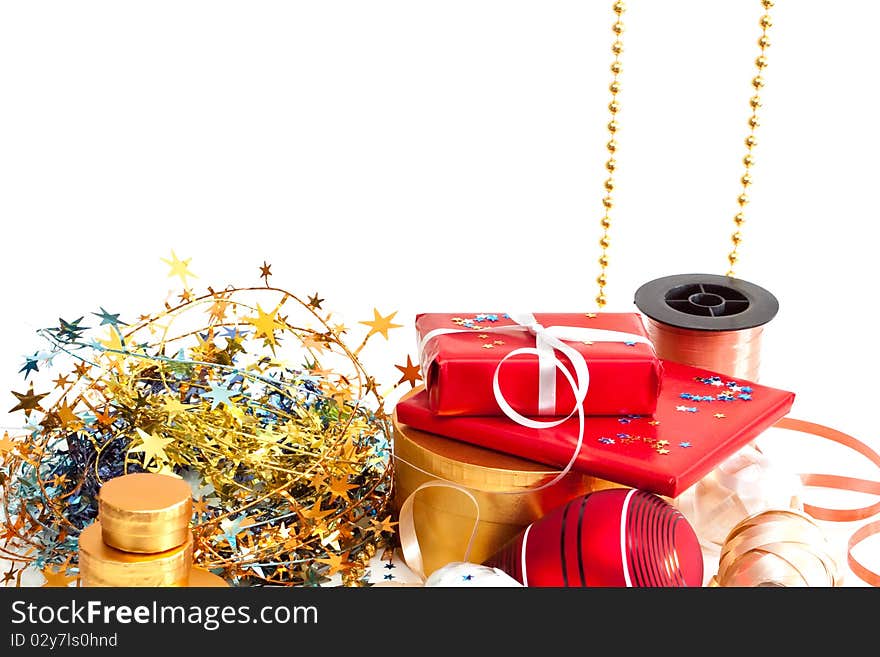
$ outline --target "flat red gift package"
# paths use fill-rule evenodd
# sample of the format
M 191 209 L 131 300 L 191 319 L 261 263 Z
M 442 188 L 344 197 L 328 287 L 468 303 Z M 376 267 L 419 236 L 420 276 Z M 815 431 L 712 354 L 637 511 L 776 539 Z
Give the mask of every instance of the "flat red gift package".
M 627 415 L 584 418 L 582 436 L 579 417 L 571 417 L 555 427 L 537 428 L 526 426 L 502 416 L 449 417 L 433 414 L 425 389 L 398 402 L 395 409 L 399 422 L 417 429 L 561 468 L 570 464 L 573 470 L 617 483 L 674 498 L 705 476 L 726 458 L 747 444 L 789 412 L 794 401 L 794 393 L 663 360 L 663 384 L 654 415 Z
M 586 392 L 583 407 L 585 415 L 649 414 L 655 410 L 662 376 L 661 367 L 639 313 L 534 313 L 519 314 L 497 313 L 464 314 L 425 313 L 417 315 L 415 324 L 419 345 L 419 360 L 425 383 L 427 402 L 432 412 L 446 416 L 469 415 L 502 415 L 501 403 L 506 403 L 519 415 L 566 416 L 575 409 L 577 385 L 584 385 Z M 581 381 L 575 372 L 585 364 L 589 381 Z

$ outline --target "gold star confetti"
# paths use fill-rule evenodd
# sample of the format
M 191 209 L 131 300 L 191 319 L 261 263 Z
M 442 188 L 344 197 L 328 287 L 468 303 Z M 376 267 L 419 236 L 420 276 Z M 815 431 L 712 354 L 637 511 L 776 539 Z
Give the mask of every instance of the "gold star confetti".
M 656 426 L 660 424 L 660 421 L 655 420 L 652 420 L 648 421 L 648 424 L 652 426 Z
M 592 319 L 597 317 L 597 315 L 596 313 L 588 312 L 590 313 L 585 313 L 585 317 Z
M 189 288 L 187 278 L 189 277 L 196 278 L 198 277 L 187 269 L 192 258 L 189 258 L 182 260 L 178 259 L 173 249 L 172 251 L 170 259 L 161 258 L 162 261 L 169 265 L 170 269 L 168 277 L 178 276 L 181 280 L 184 289 Z
M 62 388 L 70 385 L 70 382 L 67 377 L 69 375 L 60 375 L 52 381 L 55 385 L 56 388 Z
M 264 260 L 262 265 L 260 267 L 260 276 L 264 281 L 266 286 L 270 285 L 269 284 L 269 277 L 272 275 L 271 270 L 271 265 Z
M 68 576 L 66 573 L 67 568 L 65 563 L 58 567 L 50 566 L 44 567 L 41 572 L 46 580 L 42 587 L 66 587 L 76 580 L 76 576 Z
M 257 308 L 257 316 L 243 318 L 257 329 L 256 337 L 262 337 L 266 339 L 267 343 L 274 347 L 277 343 L 275 331 L 285 329 L 286 325 L 278 320 L 277 315 L 278 308 L 277 307 L 270 313 L 266 313 L 258 303 Z
M 130 449 L 132 451 L 139 452 L 143 452 L 143 464 L 145 468 L 151 460 L 164 461 L 168 458 L 164 448 L 169 444 L 173 442 L 173 438 L 168 438 L 156 435 L 155 433 L 148 434 L 138 427 L 136 431 L 141 442 Z
M 490 349 L 494 348 L 495 345 L 491 343 L 487 343 L 480 346 L 485 349 Z
M 346 566 L 347 562 L 348 553 L 338 554 L 328 553 L 325 558 L 320 558 L 316 560 L 319 563 L 327 564 L 329 568 L 328 574 L 331 576 L 344 570 Z
M 715 417 L 717 419 L 722 419 L 726 417 L 726 415 L 722 413 L 716 413 L 712 416 Z
M 403 374 L 397 385 L 400 385 L 406 382 L 410 383 L 412 389 L 416 386 L 418 380 L 422 380 L 422 376 L 420 373 L 420 366 L 412 363 L 410 355 L 407 355 L 407 360 L 405 365 L 395 365 Z
M 32 382 L 29 389 L 26 393 L 11 392 L 19 400 L 17 405 L 12 408 L 9 412 L 14 412 L 18 410 L 23 410 L 28 417 L 32 411 L 44 411 L 39 402 L 50 393 L 35 393 Z
M 663 448 L 659 448 L 656 450 L 658 454 L 665 455 L 669 454 L 671 452 L 667 449 Z
M 379 333 L 387 340 L 388 338 L 388 330 L 404 326 L 400 324 L 395 324 L 391 321 L 397 313 L 397 310 L 386 316 L 382 316 L 377 309 L 374 308 L 374 319 L 370 321 L 360 321 L 359 323 L 369 326 L 370 328 L 367 338 L 374 334 Z
M 316 291 L 314 295 L 309 296 L 308 303 L 307 305 L 311 308 L 317 310 L 321 310 L 321 305 L 325 299 L 320 298 Z

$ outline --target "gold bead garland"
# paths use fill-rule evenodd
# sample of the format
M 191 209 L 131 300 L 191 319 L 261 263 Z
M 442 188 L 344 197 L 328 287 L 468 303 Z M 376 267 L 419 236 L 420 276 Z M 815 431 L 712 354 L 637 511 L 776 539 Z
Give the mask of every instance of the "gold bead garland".
M 615 156 L 617 149 L 616 134 L 619 128 L 616 118 L 620 108 L 617 98 L 620 88 L 618 77 L 622 70 L 620 56 L 623 51 L 621 36 L 624 28 L 621 17 L 625 9 L 624 3 L 619 0 L 612 5 L 616 18 L 612 28 L 615 36 L 611 48 L 614 58 L 610 68 L 613 75 L 610 85 L 611 99 L 608 106 L 610 117 L 608 125 L 609 140 L 606 145 L 609 156 L 605 165 L 609 175 L 604 184 L 605 192 L 603 199 L 604 212 L 600 224 L 603 232 L 598 242 L 601 250 L 599 260 L 600 272 L 597 277 L 598 293 L 595 300 L 599 309 L 604 308 L 607 303 L 605 288 L 607 284 L 608 252 L 610 245 L 611 210 L 613 206 L 612 193 L 615 187 L 614 174 L 617 167 Z M 759 20 L 761 35 L 757 42 L 761 52 L 755 60 L 756 73 L 751 82 L 754 92 L 749 101 L 751 112 L 748 121 L 749 132 L 744 141 L 747 151 L 743 158 L 744 172 L 740 179 L 742 190 L 737 198 L 738 210 L 733 219 L 735 225 L 731 238 L 733 246 L 726 257 L 729 265 L 726 276 L 735 276 L 735 268 L 739 255 L 738 250 L 742 240 L 742 227 L 745 222 L 744 208 L 749 202 L 748 191 L 752 183 L 751 169 L 754 164 L 753 150 L 757 144 L 755 133 L 759 124 L 758 110 L 761 106 L 760 92 L 766 83 L 762 74 L 768 63 L 766 52 L 770 45 L 768 34 L 772 21 L 769 11 L 774 5 L 773 0 L 760 0 L 764 11 Z
M 600 223 L 603 233 L 599 241 L 601 249 L 601 254 L 599 259 L 600 273 L 596 280 L 599 286 L 596 302 L 600 309 L 606 305 L 607 301 L 604 289 L 607 282 L 606 272 L 608 261 L 607 251 L 610 245 L 609 236 L 609 230 L 611 225 L 610 212 L 613 206 L 614 174 L 616 163 L 614 156 L 617 150 L 616 133 L 618 129 L 616 118 L 620 108 L 617 98 L 620 88 L 618 77 L 622 70 L 620 56 L 623 51 L 623 46 L 621 38 L 624 26 L 620 19 L 625 9 L 624 3 L 618 0 L 612 6 L 616 18 L 612 28 L 615 38 L 611 48 L 614 58 L 610 68 L 613 76 L 609 88 L 611 99 L 608 106 L 610 118 L 607 128 L 609 135 L 609 140 L 606 145 L 609 157 L 604 166 L 608 172 L 608 177 L 604 183 L 605 195 L 603 199 L 604 213 Z
M 765 83 L 762 74 L 767 65 L 766 49 L 771 45 L 766 31 L 773 25 L 768 11 L 774 4 L 773 0 L 760 0 L 765 12 L 758 21 L 763 32 L 757 42 L 761 52 L 755 61 L 757 73 L 750 83 L 754 89 L 754 94 L 749 101 L 751 114 L 748 120 L 749 132 L 744 142 L 747 149 L 743 162 L 745 169 L 740 181 L 742 185 L 742 191 L 737 198 L 739 209 L 733 218 L 735 226 L 731 238 L 733 246 L 727 257 L 729 268 L 726 275 L 731 277 L 735 276 L 735 266 L 738 259 L 738 249 L 742 239 L 741 228 L 745 221 L 744 209 L 749 201 L 748 191 L 752 182 L 751 169 L 754 163 L 752 152 L 757 143 L 755 132 L 759 124 L 757 112 L 761 105 L 760 91 Z

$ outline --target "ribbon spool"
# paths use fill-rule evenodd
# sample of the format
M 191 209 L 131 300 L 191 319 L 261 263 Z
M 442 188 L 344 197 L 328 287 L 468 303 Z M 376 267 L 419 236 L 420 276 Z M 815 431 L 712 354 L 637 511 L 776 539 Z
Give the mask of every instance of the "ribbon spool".
M 710 582 L 710 586 L 735 587 L 839 587 L 843 583 L 837 562 L 831 555 L 827 538 L 820 527 L 804 513 L 791 510 L 767 510 L 744 519 L 731 530 L 726 539 L 719 558 L 718 572 Z
M 573 500 L 538 519 L 483 564 L 508 573 L 526 587 L 702 587 L 704 571 L 703 557 L 698 538 L 685 517 L 670 504 L 658 496 L 645 491 L 618 487 L 596 491 Z
M 683 274 L 659 278 L 643 284 L 635 293 L 635 304 L 647 319 L 646 328 L 659 358 L 757 382 L 760 362 L 760 349 L 763 326 L 776 316 L 779 306 L 777 298 L 764 288 L 744 280 L 726 276 L 705 274 Z

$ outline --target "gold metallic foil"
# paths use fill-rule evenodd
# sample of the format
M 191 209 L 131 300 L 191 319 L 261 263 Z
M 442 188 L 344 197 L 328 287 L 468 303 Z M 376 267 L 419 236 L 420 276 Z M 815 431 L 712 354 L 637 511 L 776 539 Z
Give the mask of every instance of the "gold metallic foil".
M 86 587 L 162 587 L 187 586 L 192 566 L 193 550 L 193 535 L 189 532 L 183 544 L 167 551 L 151 554 L 140 554 L 118 550 L 106 544 L 102 539 L 101 523 L 96 521 L 84 529 L 79 536 L 79 562 L 81 586 Z
M 191 588 L 216 587 L 230 587 L 229 583 L 221 577 L 210 572 L 210 571 L 198 567 L 194 567 L 190 570 L 189 579 L 187 586 Z
M 532 522 L 573 498 L 593 491 L 621 485 L 593 477 L 572 472 L 553 485 L 541 490 L 530 490 L 550 481 L 559 473 L 548 466 L 418 430 L 399 423 L 394 412 L 395 487 L 394 504 L 397 514 L 408 496 L 423 483 L 437 479 L 468 488 L 479 504 L 480 517 L 468 561 L 481 564 Z M 463 560 L 474 527 L 475 511 L 472 501 L 458 490 L 438 486 L 420 490 L 413 503 L 414 523 L 422 556 L 425 576 L 450 562 Z
M 131 473 L 111 479 L 104 483 L 99 492 L 99 513 L 104 541 L 107 545 L 126 552 L 149 553 L 163 552 L 179 546 L 187 540 L 192 512 L 192 491 L 184 480 L 173 476 L 151 473 Z

